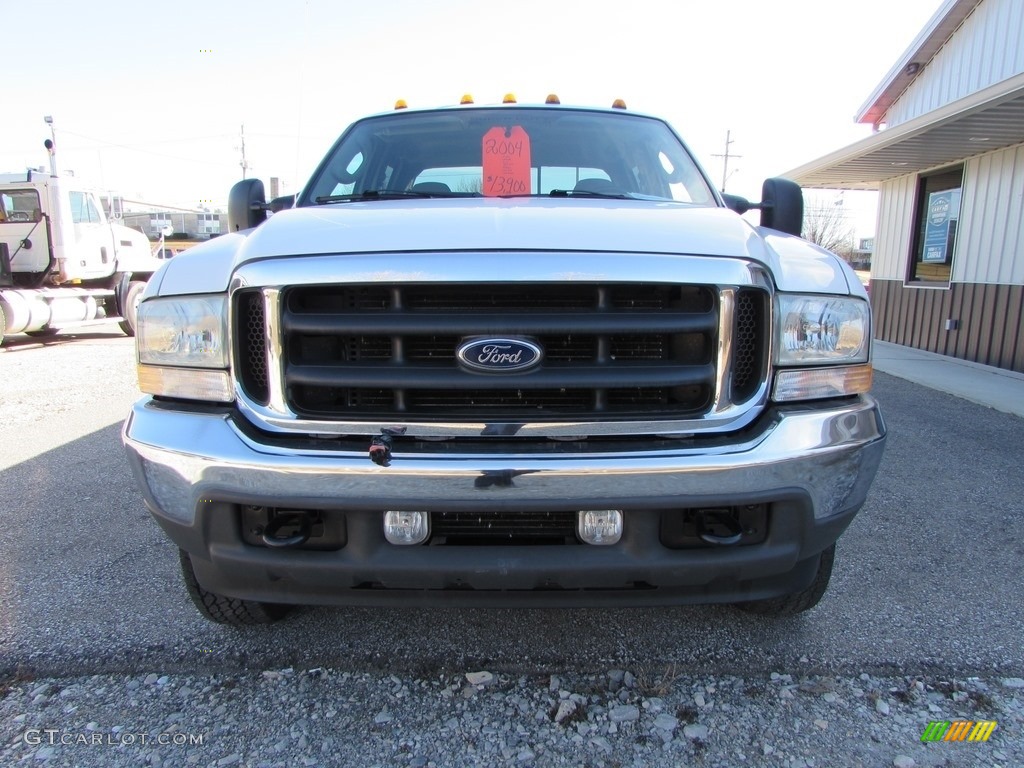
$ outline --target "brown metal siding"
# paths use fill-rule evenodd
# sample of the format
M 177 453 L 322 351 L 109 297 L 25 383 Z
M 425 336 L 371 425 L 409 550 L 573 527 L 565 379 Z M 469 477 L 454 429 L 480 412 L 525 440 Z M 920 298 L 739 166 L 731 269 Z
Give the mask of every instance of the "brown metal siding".
M 1002 352 L 1000 366 L 1018 371 L 1024 371 L 1024 333 L 1022 329 L 1024 325 L 1024 286 L 1015 285 L 1010 287 L 1008 299 L 1007 320 L 1007 331 L 1008 341 Z
M 876 338 L 886 341 L 1024 373 L 1024 285 L 953 283 L 948 290 L 906 287 L 899 281 L 873 279 L 870 286 L 874 313 Z M 956 331 L 945 331 L 946 319 L 956 319 L 960 325 Z

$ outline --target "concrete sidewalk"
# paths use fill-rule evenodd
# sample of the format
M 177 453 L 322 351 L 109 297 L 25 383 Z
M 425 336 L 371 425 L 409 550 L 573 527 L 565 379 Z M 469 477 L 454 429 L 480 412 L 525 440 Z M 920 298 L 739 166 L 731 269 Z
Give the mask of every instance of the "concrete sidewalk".
M 938 390 L 1020 417 L 1024 417 L 1024 374 L 959 359 L 882 341 L 875 340 L 873 347 L 873 362 L 875 370 L 898 377 Z

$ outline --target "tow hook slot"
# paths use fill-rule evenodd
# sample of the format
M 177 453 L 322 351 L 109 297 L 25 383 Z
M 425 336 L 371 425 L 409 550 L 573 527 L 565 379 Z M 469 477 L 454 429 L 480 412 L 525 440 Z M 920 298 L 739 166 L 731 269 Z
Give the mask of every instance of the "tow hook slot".
M 282 548 L 300 546 L 309 540 L 312 529 L 312 523 L 309 515 L 302 513 L 284 513 L 273 516 L 265 527 L 262 534 L 262 540 L 267 547 Z
M 256 547 L 318 551 L 337 551 L 347 544 L 346 514 L 339 510 L 281 508 L 258 505 L 243 505 L 238 506 L 241 539 L 246 545 Z
M 696 517 L 697 532 L 701 540 L 712 545 L 723 546 L 735 545 L 740 541 L 743 535 L 743 530 L 736 516 L 729 510 L 712 509 L 700 511 Z

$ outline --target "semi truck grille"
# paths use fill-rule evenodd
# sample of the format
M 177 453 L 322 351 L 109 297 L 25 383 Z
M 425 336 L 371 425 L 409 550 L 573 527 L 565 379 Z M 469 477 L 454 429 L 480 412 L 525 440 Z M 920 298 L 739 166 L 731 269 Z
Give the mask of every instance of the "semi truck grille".
M 392 418 L 548 420 L 598 418 L 682 418 L 704 414 L 715 400 L 720 297 L 712 286 L 633 283 L 617 284 L 517 284 L 301 286 L 282 289 L 280 301 L 281 370 L 285 404 L 299 417 L 322 419 Z M 734 402 L 756 393 L 765 375 L 767 294 L 757 289 L 740 289 L 734 303 L 733 365 L 727 382 Z M 234 313 L 238 381 L 250 399 L 264 405 L 269 401 L 268 374 L 267 329 L 262 291 L 248 289 L 235 294 Z M 481 373 L 463 369 L 456 356 L 459 345 L 475 337 L 527 339 L 544 350 L 540 365 L 520 373 Z

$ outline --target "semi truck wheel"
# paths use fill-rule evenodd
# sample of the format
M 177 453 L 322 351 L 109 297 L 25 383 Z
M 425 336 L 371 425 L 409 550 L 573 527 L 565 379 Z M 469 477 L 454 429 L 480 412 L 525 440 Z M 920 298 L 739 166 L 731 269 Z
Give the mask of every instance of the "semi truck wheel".
M 123 317 L 125 318 L 118 324 L 122 331 L 129 337 L 134 337 L 136 333 L 137 323 L 137 312 L 139 303 L 146 286 L 146 283 L 142 281 L 131 281 L 125 296 Z
M 229 597 L 208 591 L 198 583 L 189 555 L 183 550 L 179 550 L 181 568 L 186 588 L 193 602 L 199 611 L 205 618 L 218 623 L 237 626 L 272 623 L 285 616 L 290 610 L 291 606 L 252 601 Z

